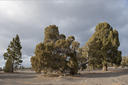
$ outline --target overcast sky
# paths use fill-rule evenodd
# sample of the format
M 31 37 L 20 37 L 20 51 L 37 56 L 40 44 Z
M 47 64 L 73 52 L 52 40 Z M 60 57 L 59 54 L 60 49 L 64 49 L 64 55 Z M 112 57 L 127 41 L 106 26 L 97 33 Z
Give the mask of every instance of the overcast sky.
M 127 55 L 128 55 L 128 49 L 127 45 L 128 41 L 128 12 L 128 0 L 16 0 L 3 0 L 1 1 L 0 2 L 0 67 L 6 66 L 5 65 L 5 61 L 3 57 L 4 52 L 8 52 L 5 50 L 7 49 L 10 42 L 16 35 L 17 34 L 19 35 L 22 47 L 22 53 L 23 65 L 28 67 L 31 66 L 30 60 L 31 56 L 35 56 L 34 55 L 35 48 L 38 43 L 43 42 L 44 36 L 44 30 L 47 26 L 52 25 L 54 24 L 58 26 L 59 30 L 60 33 L 66 35 L 66 37 L 73 35 L 74 36 L 76 41 L 80 42 L 80 47 L 83 47 L 85 44 L 93 34 L 95 32 L 95 28 L 98 23 L 104 22 L 108 22 L 111 26 L 119 32 L 119 36 L 120 44 L 119 50 L 122 51 L 122 56 Z

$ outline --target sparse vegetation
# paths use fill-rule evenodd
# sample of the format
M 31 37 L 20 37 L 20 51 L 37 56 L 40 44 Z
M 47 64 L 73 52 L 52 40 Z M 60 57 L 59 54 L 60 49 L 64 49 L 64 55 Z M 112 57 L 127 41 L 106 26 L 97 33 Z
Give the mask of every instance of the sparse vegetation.
M 86 43 L 84 47 L 79 48 L 80 43 L 76 41 L 74 36 L 69 36 L 67 39 L 66 36 L 63 34 L 59 34 L 59 31 L 57 26 L 55 25 L 49 25 L 49 26 L 45 28 L 44 35 L 45 33 L 44 40 L 44 41 L 39 43 L 36 47 L 35 52 L 34 51 L 35 56 L 32 56 L 31 59 L 31 64 L 32 68 L 26 68 L 23 66 L 18 67 L 19 64 L 23 62 L 21 59 L 21 54 L 22 56 L 21 49 L 20 40 L 18 35 L 11 41 L 9 46 L 8 47 L 7 52 L 3 54 L 5 60 L 7 60 L 4 68 L 4 72 L 13 72 L 13 70 L 29 69 L 33 70 L 37 73 L 41 73 L 43 71 L 44 74 L 55 72 L 61 75 L 67 72 L 69 72 L 71 76 L 72 75 L 77 74 L 79 68 L 81 70 L 88 68 L 86 67 L 93 69 L 97 69 L 104 68 L 101 70 L 106 71 L 107 71 L 107 67 L 110 66 L 114 65 L 115 69 L 116 68 L 121 64 L 122 67 L 124 67 L 128 65 L 128 60 L 125 56 L 122 60 L 121 54 L 122 54 L 121 51 L 118 51 L 118 48 L 120 45 L 118 34 L 118 31 L 117 31 L 111 27 L 108 23 L 104 22 L 105 23 L 100 23 L 96 26 L 95 31 L 95 32 Z

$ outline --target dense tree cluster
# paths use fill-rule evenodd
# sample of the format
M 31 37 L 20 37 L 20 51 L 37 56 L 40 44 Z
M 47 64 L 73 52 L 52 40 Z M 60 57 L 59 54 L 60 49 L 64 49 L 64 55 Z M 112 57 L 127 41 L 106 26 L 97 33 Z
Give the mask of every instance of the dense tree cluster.
M 17 66 L 21 64 L 19 63 L 22 63 L 21 57 L 22 59 L 21 54 L 22 56 L 21 50 L 22 48 L 20 44 L 20 39 L 18 35 L 17 34 L 15 38 L 13 38 L 13 39 L 10 43 L 10 44 L 7 49 L 7 52 L 3 54 L 5 60 L 7 60 L 5 65 L 4 72 L 11 72 L 12 73 L 14 68 L 19 67 Z
M 84 47 L 79 48 L 80 43 L 76 41 L 74 36 L 70 36 L 66 38 L 67 37 L 63 34 L 60 34 L 57 26 L 55 25 L 49 25 L 49 26 L 45 28 L 44 35 L 45 33 L 44 40 L 45 41 L 38 43 L 40 44 L 36 45 L 35 52 L 34 51 L 35 56 L 32 56 L 31 59 L 31 65 L 33 69 L 34 69 L 36 73 L 41 73 L 43 70 L 43 73 L 48 74 L 46 73 L 51 72 L 55 71 L 62 74 L 68 71 L 71 75 L 73 75 L 77 73 L 79 68 L 80 69 L 82 70 L 86 68 L 87 68 L 86 64 L 88 64 L 88 67 L 94 69 L 97 68 L 104 68 L 101 70 L 106 71 L 107 71 L 107 68 L 108 64 L 119 66 L 121 64 L 122 67 L 128 66 L 128 57 L 124 56 L 122 60 L 121 53 L 122 55 L 121 51 L 118 50 L 119 45 L 120 47 L 119 36 L 118 31 L 117 31 L 111 27 L 108 23 L 104 22 L 98 24 L 95 29 L 95 32 L 86 43 Z M 16 35 L 16 36 L 10 43 L 10 44 L 7 49 L 7 52 L 3 54 L 5 60 L 7 60 L 5 64 L 4 72 L 13 72 L 13 71 L 16 67 L 17 69 L 21 62 L 22 64 L 21 55 L 22 55 L 21 50 L 22 48 L 20 44 L 20 39 L 18 35 Z M 23 69 L 23 66 L 18 69 Z

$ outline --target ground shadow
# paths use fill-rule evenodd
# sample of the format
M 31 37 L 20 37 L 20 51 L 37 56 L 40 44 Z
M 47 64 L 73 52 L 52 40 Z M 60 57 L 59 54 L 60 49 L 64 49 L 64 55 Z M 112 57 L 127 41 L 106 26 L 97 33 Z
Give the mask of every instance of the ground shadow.
M 89 72 L 81 73 L 80 75 L 78 74 L 73 76 L 76 77 L 81 77 L 94 78 L 98 78 L 105 77 L 103 78 L 108 77 L 116 77 L 126 75 L 128 75 L 128 69 L 118 69 L 116 70 L 115 68 L 114 70 L 110 70 L 107 72 L 106 72 L 98 71 L 100 72 L 96 71 Z
M 18 72 L 10 73 L 6 73 L 0 72 L 0 79 L 18 79 L 31 78 L 35 78 L 40 74 L 37 74 L 33 72 L 29 73 L 31 72 Z
M 128 69 L 113 69 L 115 70 L 111 69 L 113 70 L 109 69 L 109 71 L 105 72 L 100 71 L 102 70 L 97 70 L 85 71 L 81 71 L 81 74 L 78 74 L 70 77 L 72 77 L 76 78 L 74 77 L 84 78 L 82 77 L 89 78 L 100 78 L 105 77 L 103 78 L 107 77 L 105 78 L 110 77 L 116 77 L 126 75 L 128 75 Z M 0 79 L 20 79 L 31 78 L 35 78 L 39 76 L 40 75 L 42 74 L 38 74 L 34 72 L 21 72 L 7 73 L 0 72 Z M 53 76 L 48 76 L 51 77 L 59 77 L 59 75 L 51 75 Z M 67 78 L 71 75 L 67 75 L 66 77 L 65 75 L 65 79 L 67 76 Z

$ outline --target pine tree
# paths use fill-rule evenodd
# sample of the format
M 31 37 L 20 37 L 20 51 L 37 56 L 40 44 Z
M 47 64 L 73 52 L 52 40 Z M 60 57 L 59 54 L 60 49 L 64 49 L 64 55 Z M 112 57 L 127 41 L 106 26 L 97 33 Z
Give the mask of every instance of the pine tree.
M 5 62 L 5 67 L 4 72 L 7 73 L 5 72 L 11 73 L 12 71 L 12 63 L 11 59 L 8 59 L 6 63 Z
M 22 56 L 21 50 L 22 48 L 20 44 L 20 39 L 18 35 L 17 34 L 15 38 L 13 38 L 13 39 L 10 43 L 10 44 L 7 49 L 7 52 L 3 54 L 5 60 L 7 60 L 5 67 L 5 69 L 8 73 L 8 70 L 10 73 L 10 70 L 7 69 L 10 69 L 10 65 L 11 65 L 11 72 L 13 72 L 13 68 L 18 66 L 18 64 L 19 66 L 21 62 L 22 63 L 21 57 L 22 59 L 21 55 Z M 11 63 L 12 64 L 10 64 L 10 63 Z

